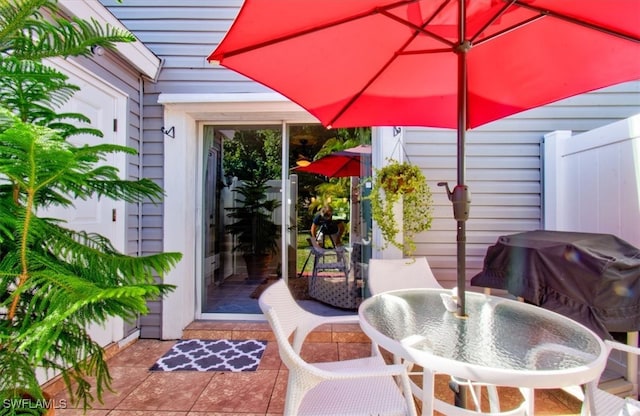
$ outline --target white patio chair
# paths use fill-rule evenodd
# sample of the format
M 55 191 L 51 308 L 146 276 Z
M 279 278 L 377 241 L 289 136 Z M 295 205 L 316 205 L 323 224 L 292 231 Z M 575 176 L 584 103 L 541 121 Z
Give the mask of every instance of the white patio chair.
M 314 318 L 308 313 L 296 314 L 286 295 L 288 289 L 283 281 L 279 281 L 268 288 L 259 299 L 260 308 L 267 318 L 275 335 L 278 345 L 280 357 L 289 370 L 284 415 L 416 415 L 409 379 L 404 367 L 400 365 L 387 365 L 379 354 L 367 358 L 319 363 L 306 363 L 295 349 L 296 340 L 301 343 L 299 334 L 304 333 L 313 325 L 306 320 Z M 289 341 L 293 335 L 293 346 Z
M 347 251 L 344 246 L 338 246 L 334 248 L 323 248 L 314 238 L 306 238 L 311 246 L 311 253 L 314 258 L 312 275 L 309 279 L 309 296 L 324 303 L 337 307 L 345 309 L 356 309 L 362 299 L 360 288 L 354 274 L 351 277 L 349 260 Z M 339 272 L 339 276 L 321 273 L 330 271 Z
M 424 288 L 443 288 L 437 280 L 431 269 L 426 257 L 417 257 L 413 258 L 393 259 L 370 259 L 369 266 L 368 287 L 371 295 L 399 289 Z M 452 381 L 466 388 L 473 389 L 472 395 L 476 410 L 480 410 L 480 390 L 482 386 L 486 386 L 491 410 L 495 414 L 505 415 L 513 413 L 500 413 L 500 404 L 496 386 L 478 382 L 473 382 L 452 378 Z M 411 374 L 418 374 L 411 371 L 414 364 L 407 361 L 403 361 L 398 357 L 394 356 L 394 363 L 402 362 Z M 469 414 L 480 414 L 478 413 L 465 413 Z M 378 346 L 374 346 L 374 351 Z
M 595 380 L 587 385 L 582 412 L 583 415 L 591 414 L 597 416 L 601 415 L 620 416 L 635 416 L 640 415 L 640 402 L 636 398 L 626 398 L 615 395 L 603 390 L 598 387 L 599 380 Z M 604 340 L 605 344 L 609 350 L 609 354 L 613 349 L 640 356 L 640 348 L 614 341 Z M 634 386 L 633 390 L 637 392 L 638 386 Z
M 310 332 L 321 325 L 328 324 L 359 324 L 359 320 L 357 315 L 322 316 L 308 311 L 301 307 L 296 301 L 292 295 L 284 280 L 280 279 L 266 289 L 259 298 L 260 305 L 264 303 L 269 305 L 278 311 L 284 329 L 295 328 L 295 331 L 292 344 L 295 352 L 300 353 L 302 345 L 305 339 Z

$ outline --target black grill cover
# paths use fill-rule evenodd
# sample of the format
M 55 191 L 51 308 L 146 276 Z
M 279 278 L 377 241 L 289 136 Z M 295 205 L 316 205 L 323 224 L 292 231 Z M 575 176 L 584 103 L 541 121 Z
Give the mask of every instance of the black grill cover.
M 604 338 L 611 338 L 609 332 L 640 331 L 640 250 L 615 236 L 606 234 L 549 231 L 539 230 L 499 237 L 496 244 L 488 248 L 484 261 L 483 271 L 472 278 L 471 285 L 508 290 L 512 295 L 523 297 L 526 301 L 567 316 L 585 325 Z

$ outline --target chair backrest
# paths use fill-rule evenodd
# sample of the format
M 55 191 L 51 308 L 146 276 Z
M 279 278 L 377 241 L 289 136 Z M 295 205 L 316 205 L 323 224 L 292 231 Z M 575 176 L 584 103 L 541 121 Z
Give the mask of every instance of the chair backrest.
M 311 365 L 304 361 L 289 342 L 290 335 L 283 325 L 288 319 L 284 316 L 275 307 L 269 306 L 266 302 L 261 305 L 263 312 L 267 319 L 276 338 L 280 358 L 288 370 L 288 378 L 284 412 L 285 415 L 296 415 L 307 392 L 321 382 L 323 378 L 318 376 L 318 370 Z
M 263 312 L 269 323 L 276 338 L 281 359 L 289 370 L 295 370 L 301 367 L 306 368 L 307 364 L 293 348 L 289 341 L 289 335 L 283 326 L 283 316 L 278 312 L 276 308 L 269 306 L 265 306 Z
M 317 255 L 322 255 L 324 252 L 324 248 L 319 245 L 318 241 L 314 238 L 307 238 L 307 240 L 311 246 L 311 250 Z
M 292 296 L 284 280 L 280 279 L 265 290 L 259 298 L 259 305 L 270 325 L 277 342 L 280 358 L 287 368 L 289 373 L 288 378 L 288 385 L 285 400 L 284 415 L 291 415 L 297 414 L 303 398 L 309 390 L 322 381 L 322 377 L 318 377 L 318 369 L 304 361 L 300 355 L 303 340 L 310 328 L 314 324 L 307 322 L 315 316 L 300 307 Z M 293 338 L 293 342 L 289 341 Z
M 263 292 L 259 298 L 259 305 L 263 313 L 266 313 L 267 309 L 273 308 L 278 315 L 281 327 L 283 332 L 287 338 L 294 334 L 300 325 L 300 323 L 305 321 L 309 312 L 298 305 L 291 293 L 284 279 L 280 279 L 271 285 Z
M 307 241 L 310 243 L 312 251 L 317 255 L 323 255 L 327 253 L 344 253 L 345 251 L 344 246 L 339 246 L 328 248 L 322 247 L 316 239 L 312 238 L 307 238 Z
M 344 414 L 340 410 L 344 409 L 353 414 L 407 414 L 415 416 L 415 409 L 411 392 L 410 380 L 403 366 L 387 366 L 381 357 L 313 364 L 306 362 L 295 347 L 297 333 L 303 331 L 308 320 L 314 318 L 314 314 L 303 310 L 303 316 L 294 312 L 289 299 L 291 295 L 284 281 L 280 280 L 265 290 L 259 299 L 260 307 L 267 319 L 276 338 L 280 358 L 288 370 L 288 378 L 283 415 L 290 416 L 304 414 Z M 392 376 L 397 376 L 401 385 L 401 389 Z M 295 341 L 289 342 L 293 333 Z M 333 406 L 332 410 L 327 411 L 327 406 Z M 386 369 L 380 370 L 381 365 Z
M 426 257 L 418 257 L 414 258 L 394 259 L 371 259 L 369 265 L 368 287 L 371 294 L 373 295 L 391 290 L 414 288 L 441 288 L 430 267 Z

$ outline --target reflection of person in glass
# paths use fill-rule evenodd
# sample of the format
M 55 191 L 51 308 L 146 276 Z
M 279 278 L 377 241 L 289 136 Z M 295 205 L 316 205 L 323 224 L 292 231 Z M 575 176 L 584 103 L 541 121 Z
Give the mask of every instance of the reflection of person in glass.
M 340 221 L 335 221 L 332 219 L 333 211 L 330 206 L 326 205 L 314 216 L 311 228 L 311 235 L 322 242 L 324 241 L 324 237 L 329 235 L 334 245 L 341 245 L 342 237 L 344 230 L 344 223 Z

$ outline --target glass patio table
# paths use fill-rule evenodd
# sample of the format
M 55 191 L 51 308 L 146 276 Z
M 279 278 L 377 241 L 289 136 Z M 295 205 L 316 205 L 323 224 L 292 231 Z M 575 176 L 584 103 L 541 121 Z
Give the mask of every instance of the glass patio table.
M 359 316 L 362 329 L 375 343 L 397 356 L 423 367 L 423 387 L 416 394 L 421 394 L 423 415 L 431 415 L 442 403 L 434 398 L 434 374 L 443 373 L 459 378 L 496 385 L 517 387 L 525 392 L 529 414 L 533 414 L 533 388 L 558 388 L 585 384 L 598 378 L 606 365 L 607 355 L 604 343 L 594 332 L 577 322 L 551 311 L 513 300 L 471 292 L 466 293 L 467 317 L 461 318 L 446 309 L 440 294 L 451 294 L 450 290 L 425 288 L 391 291 L 376 295 L 363 301 L 359 308 Z

